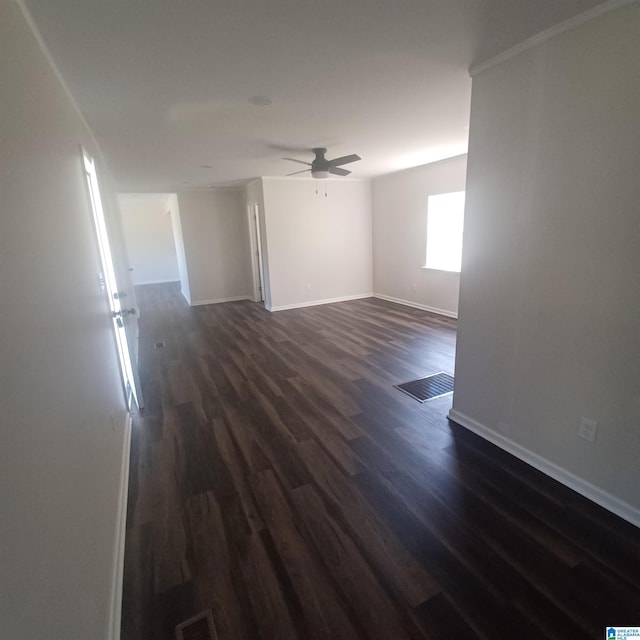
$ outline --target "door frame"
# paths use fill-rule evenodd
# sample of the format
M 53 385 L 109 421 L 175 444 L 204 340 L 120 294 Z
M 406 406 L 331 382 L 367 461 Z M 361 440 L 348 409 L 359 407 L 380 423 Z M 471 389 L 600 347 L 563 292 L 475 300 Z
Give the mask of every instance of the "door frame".
M 127 336 L 127 325 L 129 316 L 138 313 L 136 308 L 126 309 L 122 303 L 123 292 L 118 283 L 104 210 L 94 158 L 81 146 L 81 161 L 89 208 L 92 218 L 100 265 L 102 270 L 99 275 L 100 287 L 105 293 L 113 332 L 127 408 L 132 411 L 135 403 L 139 410 L 144 407 L 134 352 Z
M 264 268 L 262 246 L 260 231 L 260 224 L 259 205 L 257 202 L 246 206 L 250 231 L 250 237 L 252 261 L 252 266 L 254 293 L 254 301 L 264 303 L 265 301 L 264 276 Z

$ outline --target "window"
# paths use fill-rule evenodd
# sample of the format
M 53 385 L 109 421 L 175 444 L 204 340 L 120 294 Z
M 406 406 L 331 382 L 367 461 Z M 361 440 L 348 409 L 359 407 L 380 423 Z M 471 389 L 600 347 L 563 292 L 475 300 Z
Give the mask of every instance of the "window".
M 456 272 L 460 272 L 461 268 L 465 191 L 428 196 L 427 223 L 427 239 L 425 268 Z

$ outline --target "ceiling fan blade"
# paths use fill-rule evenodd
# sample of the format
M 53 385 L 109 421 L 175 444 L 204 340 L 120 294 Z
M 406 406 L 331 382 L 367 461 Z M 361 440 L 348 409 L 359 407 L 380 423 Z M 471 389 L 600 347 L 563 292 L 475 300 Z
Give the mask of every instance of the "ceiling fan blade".
M 352 172 L 351 171 L 337 167 L 331 165 L 328 169 L 329 173 L 342 176 L 346 176 L 350 174 Z
M 303 173 L 306 173 L 311 171 L 310 169 L 306 169 L 304 170 L 303 170 L 295 172 L 288 174 L 285 175 L 287 176 L 291 176 Z
M 352 154 L 350 155 L 344 156 L 331 160 L 329 160 L 329 164 L 333 166 L 337 166 L 346 164 L 361 160 L 361 158 L 356 154 Z
M 282 159 L 298 163 L 303 164 L 310 166 L 311 166 L 311 163 L 304 161 L 292 158 L 288 158 L 288 157 Z

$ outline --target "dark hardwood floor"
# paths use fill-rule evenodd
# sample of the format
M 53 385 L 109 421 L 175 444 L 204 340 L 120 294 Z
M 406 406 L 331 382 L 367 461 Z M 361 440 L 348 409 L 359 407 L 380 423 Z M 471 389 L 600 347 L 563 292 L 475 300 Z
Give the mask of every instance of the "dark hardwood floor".
M 347 638 L 402 639 L 563 639 L 603 638 L 605 625 L 640 625 L 640 531 L 459 426 L 447 423 L 450 395 L 421 405 L 391 386 L 441 370 L 453 374 L 456 322 L 373 298 L 271 314 L 255 303 L 243 302 L 188 308 L 174 284 L 139 287 L 141 374 L 147 409 L 136 419 L 133 432 L 126 545 L 122 640 L 171 639 L 178 623 L 210 607 L 220 640 Z

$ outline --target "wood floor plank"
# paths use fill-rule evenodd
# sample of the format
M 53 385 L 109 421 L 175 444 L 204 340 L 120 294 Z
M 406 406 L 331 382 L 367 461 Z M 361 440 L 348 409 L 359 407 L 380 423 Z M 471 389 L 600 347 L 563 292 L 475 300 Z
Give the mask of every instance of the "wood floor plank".
M 640 545 L 623 541 L 612 532 L 592 525 L 588 522 L 582 522 L 578 515 L 570 512 L 564 498 L 564 488 L 558 491 L 558 495 L 550 495 L 550 489 L 545 479 L 541 488 L 532 485 L 533 480 L 517 477 L 500 466 L 490 465 L 483 456 L 469 455 L 469 449 L 464 443 L 460 443 L 455 452 L 455 459 L 469 468 L 469 473 L 476 476 L 481 475 L 483 483 L 492 490 L 503 495 L 506 500 L 516 500 L 539 520 L 543 521 L 570 545 L 583 551 L 579 554 L 582 558 L 585 552 L 602 560 L 606 557 L 607 564 L 612 565 L 620 575 L 631 583 L 635 582 L 633 576 L 640 575 Z M 450 458 L 454 457 L 453 452 L 449 452 Z
M 553 548 L 540 545 L 529 535 L 509 526 L 500 516 L 497 510 L 489 508 L 470 493 L 466 494 L 463 488 L 463 498 L 453 504 L 448 493 L 440 494 L 441 503 L 448 503 L 455 514 L 463 517 L 465 521 L 486 544 L 503 559 L 528 583 L 533 585 L 551 601 L 559 603 L 562 610 L 577 623 L 584 625 L 584 634 L 593 630 L 588 627 L 588 618 L 591 612 L 573 597 L 573 591 L 569 586 L 571 579 L 571 570 L 554 552 Z M 438 495 L 435 476 L 432 475 L 431 491 Z
M 300 535 L 285 497 L 274 473 L 270 470 L 259 473 L 253 483 L 253 490 L 282 561 L 295 588 L 304 616 L 306 637 L 319 639 L 342 638 L 348 639 L 359 637 L 340 601 L 333 597 L 329 581 Z
M 409 472 L 418 484 L 423 484 L 444 503 L 449 499 L 449 487 L 454 486 L 457 493 L 462 497 L 464 502 L 471 500 L 490 513 L 493 521 L 502 523 L 507 528 L 506 521 L 519 533 L 537 541 L 555 555 L 557 559 L 568 566 L 575 566 L 584 556 L 579 548 L 530 512 L 521 492 L 517 492 L 517 498 L 509 498 L 502 492 L 496 491 L 494 487 L 486 482 L 488 474 L 478 474 L 473 470 L 460 470 L 455 463 L 457 459 L 451 459 L 449 448 L 435 452 L 431 449 L 425 453 L 425 458 L 432 463 L 428 467 L 424 465 L 417 469 L 415 465 L 410 466 Z
M 507 599 L 488 589 L 455 555 L 451 554 L 435 536 L 431 536 L 425 526 L 409 511 L 393 499 L 393 495 L 371 476 L 360 479 L 360 487 L 367 496 L 370 502 L 377 504 L 377 511 L 385 523 L 409 551 L 420 565 L 429 567 L 434 579 L 465 614 L 467 623 L 477 632 L 485 638 L 506 637 L 515 630 L 511 627 L 506 615 Z
M 402 640 L 410 637 L 401 624 L 397 611 L 382 588 L 372 570 L 358 549 L 357 545 L 337 521 L 327 514 L 322 501 L 315 489 L 308 484 L 293 491 L 293 501 L 299 515 L 323 560 L 326 570 L 333 576 L 339 590 L 363 624 L 368 638 L 383 640 Z
M 333 425 L 342 435 L 345 439 L 352 439 L 364 434 L 352 420 L 351 420 L 334 405 L 320 392 L 312 384 L 297 376 L 289 378 L 289 383 L 292 385 L 320 411 L 325 419 Z
M 307 484 L 310 480 L 309 473 L 299 456 L 295 439 L 287 430 L 278 419 L 272 419 L 262 406 L 260 401 L 257 397 L 254 402 L 244 407 L 250 417 L 254 432 L 263 452 L 281 479 L 291 488 Z
M 155 606 L 155 554 L 152 542 L 152 534 L 153 526 L 150 522 L 139 526 L 133 526 L 128 528 L 126 536 L 126 552 L 124 566 L 122 621 L 121 625 L 124 632 L 131 638 L 138 638 L 148 636 L 154 624 Z
M 405 474 L 397 473 L 390 477 L 379 479 L 369 474 L 361 476 L 357 481 L 367 486 L 369 494 L 379 490 L 389 491 L 388 495 L 397 503 L 404 506 L 411 515 L 416 517 L 432 536 L 422 533 L 425 539 L 433 548 L 445 546 L 450 556 L 457 560 L 483 584 L 483 588 L 501 600 L 507 600 L 513 594 L 524 588 L 528 583 L 518 572 L 479 537 L 474 529 L 451 512 L 447 507 L 418 486 Z
M 300 631 L 304 627 L 297 628 L 293 618 L 298 615 L 297 609 L 291 606 L 291 600 L 283 590 L 274 567 L 264 546 L 262 535 L 253 534 L 250 538 L 246 554 L 242 562 L 242 575 L 247 584 L 252 586 L 249 593 L 255 618 L 260 621 L 254 638 L 272 639 L 295 640 L 300 637 Z M 294 608 L 294 617 L 289 611 Z
M 351 484 L 313 441 L 300 443 L 300 452 L 307 464 L 311 474 L 327 499 L 342 516 L 366 553 L 369 561 L 396 587 L 410 606 L 417 606 L 439 591 L 437 583 L 421 568 L 380 519 L 361 497 Z
M 265 526 L 250 488 L 247 476 L 243 472 L 244 467 L 239 458 L 238 452 L 234 444 L 224 420 L 220 419 L 214 421 L 214 435 L 218 445 L 220 452 L 225 464 L 233 478 L 234 485 L 239 497 L 240 497 L 245 516 L 253 532 L 258 532 L 264 529 Z
M 241 454 L 241 459 L 245 472 L 256 473 L 271 468 L 271 463 L 262 449 L 261 445 L 258 440 L 256 430 L 249 417 L 235 407 L 226 406 L 224 410 L 226 423 L 229 428 L 230 434 Z
M 332 404 L 346 417 L 361 413 L 362 407 L 354 401 L 346 378 L 340 378 L 329 366 L 307 354 L 304 349 L 289 340 L 280 344 L 280 350 L 286 354 L 299 376 L 303 378 L 308 382 L 312 381 L 315 389 L 324 397 L 331 400 Z
M 456 609 L 444 593 L 440 593 L 430 599 L 418 607 L 416 611 L 418 617 L 430 631 L 431 637 L 435 640 L 448 640 L 451 638 L 458 640 L 477 640 L 478 635 L 464 620 L 459 610 Z
M 324 448 L 327 452 L 347 475 L 354 475 L 363 469 L 363 464 L 353 452 L 341 434 L 322 414 L 298 389 L 295 385 L 288 381 L 287 392 L 284 400 L 291 408 L 297 419 L 307 426 L 320 446 Z
M 193 548 L 194 582 L 195 600 L 200 611 L 211 607 L 214 617 L 219 640 L 232 640 L 238 638 L 250 638 L 256 626 L 249 610 L 241 605 L 246 597 L 238 592 L 237 586 L 238 580 L 233 571 L 233 565 L 230 561 L 232 552 L 226 538 L 224 523 L 220 508 L 213 492 L 208 491 L 191 497 L 187 502 L 186 511 Z
M 213 612 L 220 640 L 306 640 L 316 638 L 439 640 L 443 638 L 553 640 L 602 638 L 604 624 L 633 624 L 640 615 L 640 531 L 476 435 L 446 419 L 452 397 L 446 396 L 420 405 L 392 385 L 439 371 L 454 371 L 456 320 L 372 298 L 272 313 L 249 300 L 188 308 L 176 284 L 139 286 L 141 383 L 148 406 L 136 417 L 132 435 L 122 611 L 122 640 L 173 640 L 176 625 L 209 607 Z

